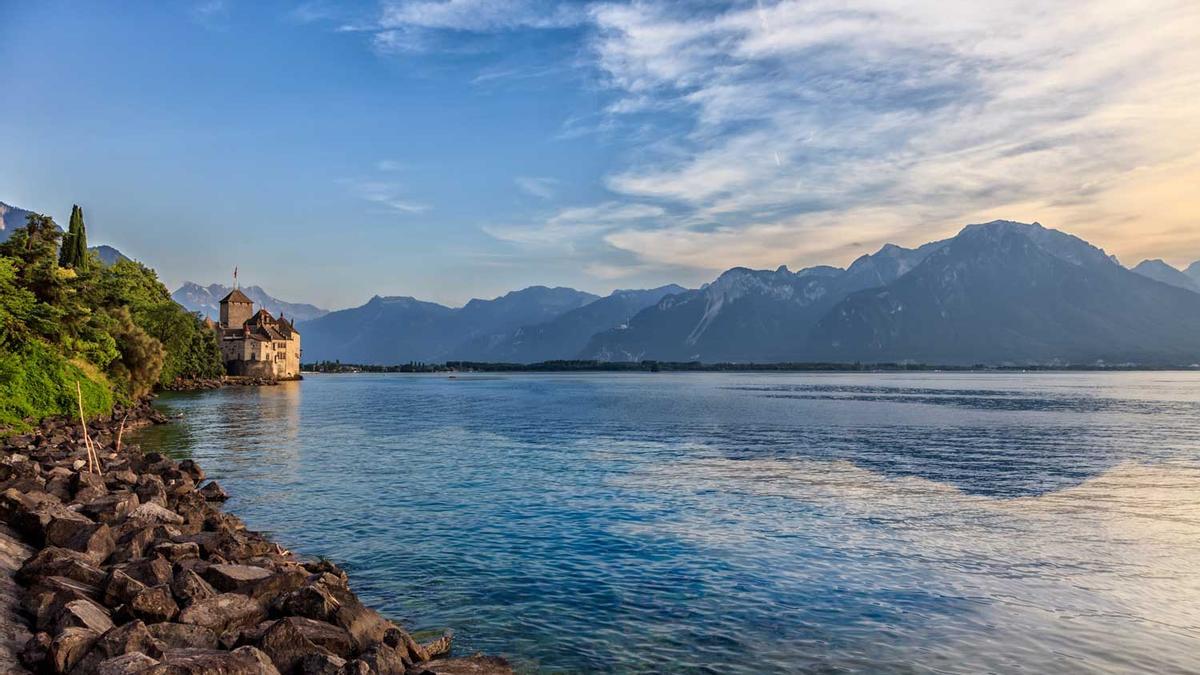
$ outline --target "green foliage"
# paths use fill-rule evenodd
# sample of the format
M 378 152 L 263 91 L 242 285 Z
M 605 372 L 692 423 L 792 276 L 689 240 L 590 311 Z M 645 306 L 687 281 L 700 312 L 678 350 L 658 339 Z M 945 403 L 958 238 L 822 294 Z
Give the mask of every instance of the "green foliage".
M 89 260 L 87 245 L 86 229 L 83 219 L 82 209 L 77 205 L 73 205 L 68 231 L 63 238 L 59 258 L 59 266 L 77 269 L 83 269 L 88 266 Z
M 89 417 L 111 412 L 114 402 L 114 394 L 108 380 L 94 368 L 84 363 L 72 362 L 40 342 L 34 341 L 15 351 L 0 351 L 0 426 L 12 429 L 25 429 L 28 425 L 25 420 L 36 421 L 51 415 L 77 415 L 77 382 L 82 391 L 84 410 Z
M 111 408 L 113 397 L 124 400 L 141 397 L 158 384 L 166 384 L 178 378 L 217 377 L 224 373 L 215 334 L 203 326 L 199 318 L 176 304 L 153 270 L 133 261 L 121 261 L 111 266 L 91 264 L 81 209 L 74 207 L 70 233 L 59 250 L 60 231 L 49 217 L 33 213 L 24 228 L 17 229 L 0 247 L 0 363 L 0 427 L 21 418 L 70 413 L 62 408 L 63 387 L 69 384 L 73 396 L 75 379 L 104 387 L 108 403 L 92 394 L 95 410 Z

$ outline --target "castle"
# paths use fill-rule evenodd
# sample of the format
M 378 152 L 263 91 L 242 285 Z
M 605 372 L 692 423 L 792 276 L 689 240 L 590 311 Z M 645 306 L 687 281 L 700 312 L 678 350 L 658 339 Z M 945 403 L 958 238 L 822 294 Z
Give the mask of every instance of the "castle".
M 252 300 L 236 288 L 220 300 L 220 321 L 216 324 L 206 317 L 205 324 L 217 332 L 223 361 L 228 375 L 259 377 L 273 379 L 298 379 L 300 375 L 300 335 L 292 323 L 281 316 L 277 319 L 263 308 L 254 313 Z

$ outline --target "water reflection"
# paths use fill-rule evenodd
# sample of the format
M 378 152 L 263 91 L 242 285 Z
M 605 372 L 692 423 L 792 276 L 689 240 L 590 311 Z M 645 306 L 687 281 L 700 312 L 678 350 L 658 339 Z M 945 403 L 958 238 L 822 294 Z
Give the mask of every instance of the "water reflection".
M 144 444 L 191 452 L 236 495 L 229 507 L 291 547 L 346 562 L 359 592 L 386 612 L 420 629 L 455 629 L 461 649 L 508 653 L 529 670 L 647 672 L 664 670 L 735 673 L 858 670 L 911 672 L 1197 670 L 1200 658 L 1200 417 L 1195 416 L 1200 380 L 1195 374 L 977 375 L 683 375 L 659 376 L 524 376 L 488 379 L 387 376 L 313 377 L 289 390 L 232 390 L 162 399 L 186 421 L 147 433 Z

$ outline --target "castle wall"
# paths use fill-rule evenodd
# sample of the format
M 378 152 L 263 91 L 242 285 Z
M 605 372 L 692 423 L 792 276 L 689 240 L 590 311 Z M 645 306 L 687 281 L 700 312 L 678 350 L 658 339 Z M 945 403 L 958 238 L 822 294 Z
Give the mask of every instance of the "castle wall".
M 220 322 L 222 326 L 229 328 L 239 328 L 248 320 L 253 316 L 253 303 L 235 302 L 227 302 L 220 305 Z

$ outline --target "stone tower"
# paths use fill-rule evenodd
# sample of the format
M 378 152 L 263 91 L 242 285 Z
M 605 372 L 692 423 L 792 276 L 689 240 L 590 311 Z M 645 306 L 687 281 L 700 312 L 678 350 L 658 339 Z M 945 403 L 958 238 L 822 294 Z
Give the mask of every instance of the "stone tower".
M 253 314 L 253 302 L 243 293 L 238 289 L 234 289 L 220 301 L 220 325 L 225 328 L 240 328 Z

